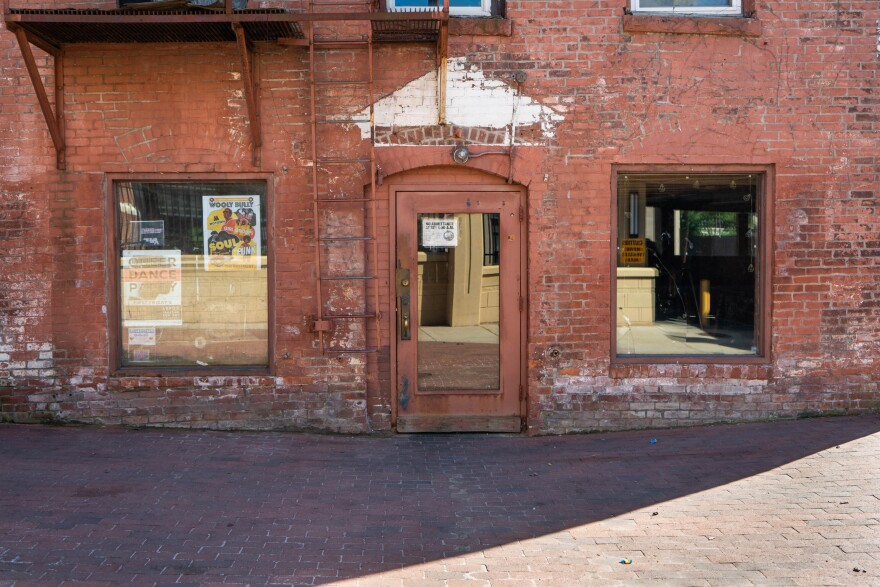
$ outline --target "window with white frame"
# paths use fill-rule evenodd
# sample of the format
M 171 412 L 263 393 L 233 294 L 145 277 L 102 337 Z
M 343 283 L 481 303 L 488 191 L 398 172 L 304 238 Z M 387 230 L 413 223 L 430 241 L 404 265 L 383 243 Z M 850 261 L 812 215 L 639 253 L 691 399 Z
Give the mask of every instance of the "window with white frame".
M 450 14 L 460 16 L 492 16 L 492 0 L 449 0 L 450 10 Z M 432 11 L 442 9 L 444 3 L 443 0 L 387 0 L 387 7 L 389 11 Z
M 741 0 L 632 0 L 632 11 L 639 13 L 655 13 L 683 15 L 742 15 Z

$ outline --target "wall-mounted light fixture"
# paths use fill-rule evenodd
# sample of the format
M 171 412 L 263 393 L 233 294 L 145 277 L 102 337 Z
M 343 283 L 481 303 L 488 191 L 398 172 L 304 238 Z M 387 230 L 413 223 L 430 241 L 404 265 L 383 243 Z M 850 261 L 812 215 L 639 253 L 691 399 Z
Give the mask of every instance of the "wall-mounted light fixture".
M 454 149 L 452 153 L 452 157 L 455 162 L 459 164 L 463 164 L 467 162 L 471 155 L 467 147 L 462 146 Z
M 466 146 L 461 146 L 455 148 L 452 152 L 452 158 L 455 163 L 462 164 L 466 163 L 469 159 L 492 154 L 499 154 L 504 155 L 509 154 L 509 151 L 485 151 L 477 153 L 470 152 Z

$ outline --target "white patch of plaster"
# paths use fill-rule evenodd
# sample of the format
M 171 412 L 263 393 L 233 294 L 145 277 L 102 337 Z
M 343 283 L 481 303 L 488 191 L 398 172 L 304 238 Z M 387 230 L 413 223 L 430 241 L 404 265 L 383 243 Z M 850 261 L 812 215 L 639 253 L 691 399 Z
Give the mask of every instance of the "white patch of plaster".
M 44 386 L 49 387 L 55 384 L 56 371 L 54 369 L 54 347 L 51 343 L 40 342 L 36 343 L 26 343 L 24 349 L 30 356 L 15 360 L 10 356 L 10 352 L 21 351 L 21 348 L 16 348 L 12 345 L 4 345 L 0 350 L 0 360 L 4 365 L 4 370 L 13 381 L 27 378 L 36 380 Z M 43 401 L 43 400 L 28 400 L 30 401 Z
M 229 92 L 229 96 L 227 99 L 227 103 L 228 107 L 235 109 L 242 109 L 244 105 L 242 101 L 244 98 L 244 91 L 240 89 L 235 89 Z
M 204 396 L 206 400 L 210 402 L 215 401 L 227 399 L 237 399 L 239 394 L 233 393 L 228 394 L 213 396 L 210 395 Z
M 807 213 L 802 209 L 795 209 L 789 216 L 788 222 L 792 226 L 798 226 L 806 224 L 809 222 L 809 217 Z
M 11 183 L 20 182 L 29 180 L 35 172 L 36 166 L 21 165 L 17 165 L 16 162 L 23 162 L 27 159 L 21 156 L 21 150 L 17 145 L 11 148 L 7 146 L 3 162 L 4 166 L 3 173 L 3 179 Z M 6 141 L 6 145 L 9 145 L 12 141 Z
M 475 64 L 468 65 L 465 58 L 454 58 L 447 62 L 447 84 L 445 102 L 446 122 L 455 126 L 508 129 L 508 140 L 512 135 L 512 127 L 540 124 L 544 139 L 553 138 L 557 124 L 564 119 L 559 108 L 549 107 L 518 93 L 516 89 L 501 80 L 486 78 L 482 70 Z M 388 128 L 395 127 L 431 126 L 438 124 L 439 118 L 437 70 L 435 70 L 407 84 L 374 104 L 375 126 Z M 363 139 L 370 138 L 369 123 L 359 123 Z M 359 111 L 358 116 L 369 117 L 369 110 Z
M 193 380 L 195 385 L 201 387 L 217 387 L 221 386 L 225 384 L 225 377 L 208 377 L 197 377 Z

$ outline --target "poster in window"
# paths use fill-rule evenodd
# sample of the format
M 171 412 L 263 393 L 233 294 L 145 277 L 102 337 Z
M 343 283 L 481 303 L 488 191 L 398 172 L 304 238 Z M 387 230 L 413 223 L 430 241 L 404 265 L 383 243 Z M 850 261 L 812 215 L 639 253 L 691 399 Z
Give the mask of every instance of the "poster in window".
M 137 246 L 164 246 L 164 220 L 155 220 L 151 221 L 130 221 L 131 233 L 132 239 L 130 244 Z
M 155 327 L 132 327 L 128 329 L 128 341 L 129 347 L 136 346 L 156 346 L 156 333 L 157 331 Z
M 250 195 L 248 196 L 203 196 L 203 206 L 205 271 L 239 270 L 246 269 L 261 269 L 261 238 L 259 222 L 260 214 L 260 196 Z
M 458 244 L 458 237 L 459 233 L 458 220 L 454 218 L 448 219 L 434 219 L 424 218 L 422 221 L 422 245 L 425 247 L 456 247 Z
M 124 250 L 121 261 L 121 280 L 124 327 L 143 327 L 175 325 L 182 325 L 181 250 Z

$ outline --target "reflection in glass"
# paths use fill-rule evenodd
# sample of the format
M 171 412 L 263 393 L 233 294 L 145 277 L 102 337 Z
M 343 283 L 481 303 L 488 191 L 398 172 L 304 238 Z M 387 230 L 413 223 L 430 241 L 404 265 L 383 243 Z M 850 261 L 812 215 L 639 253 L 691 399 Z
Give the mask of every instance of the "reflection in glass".
M 122 366 L 177 366 L 200 367 L 230 365 L 268 365 L 268 286 L 266 222 L 266 187 L 264 182 L 157 183 L 146 182 L 117 182 L 120 289 L 120 352 Z
M 617 355 L 757 355 L 758 291 L 760 269 L 758 213 L 760 182 L 757 174 L 650 174 L 626 173 L 618 176 L 618 190 L 617 345 Z
M 417 215 L 419 245 L 418 250 L 418 387 L 419 391 L 496 390 L 500 388 L 499 319 L 500 262 L 498 240 L 500 214 L 466 214 L 437 213 Z

